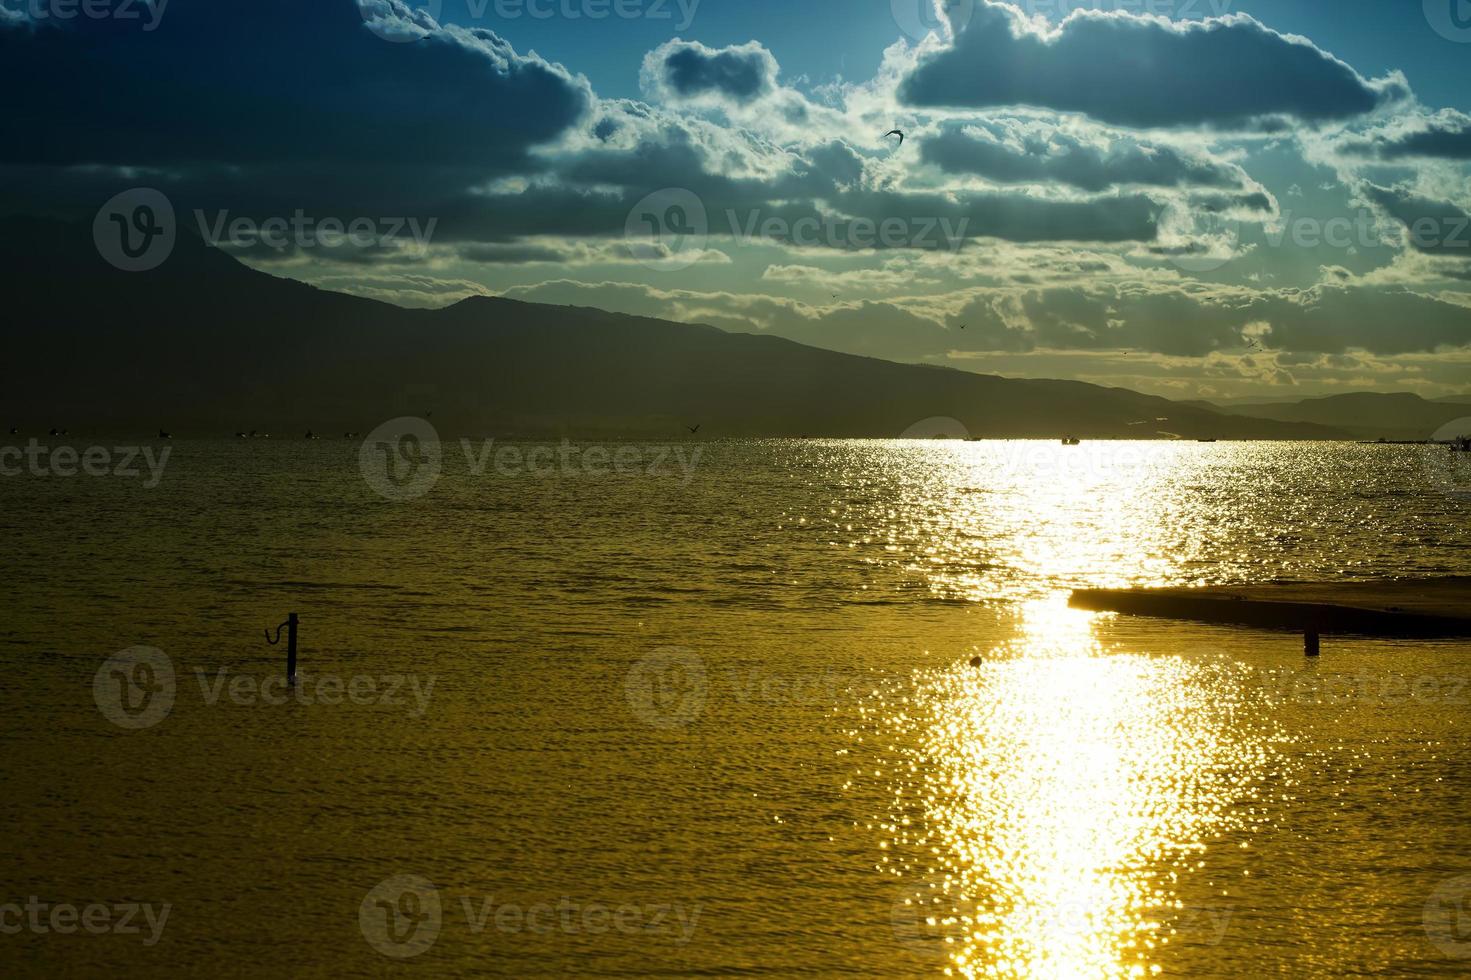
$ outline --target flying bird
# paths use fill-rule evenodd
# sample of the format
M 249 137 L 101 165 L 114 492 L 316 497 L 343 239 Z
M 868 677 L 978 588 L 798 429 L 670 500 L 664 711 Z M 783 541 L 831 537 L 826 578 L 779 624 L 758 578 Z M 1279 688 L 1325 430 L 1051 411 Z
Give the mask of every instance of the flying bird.
M 696 434 L 701 427 L 701 424 L 697 424 L 693 426 L 685 426 L 691 434 Z
M 891 130 L 884 134 L 882 138 L 886 139 L 890 136 L 898 135 L 899 141 L 898 145 L 902 146 L 905 136 L 905 134 L 900 130 L 896 128 Z

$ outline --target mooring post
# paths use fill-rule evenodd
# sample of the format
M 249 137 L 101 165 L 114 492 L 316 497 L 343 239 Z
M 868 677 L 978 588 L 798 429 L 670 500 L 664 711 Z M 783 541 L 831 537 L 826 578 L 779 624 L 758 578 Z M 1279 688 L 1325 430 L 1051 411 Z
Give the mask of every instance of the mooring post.
M 269 629 L 265 631 L 266 640 L 270 645 L 279 644 L 281 628 L 286 628 L 288 632 L 287 666 L 286 670 L 288 685 L 294 687 L 296 682 L 297 668 L 297 639 L 298 615 L 293 612 L 288 615 L 288 619 L 277 627 L 274 639 Z
M 1320 639 L 1319 634 L 1316 629 L 1309 627 L 1305 629 L 1304 642 L 1304 651 L 1306 656 L 1318 656 L 1320 653 Z
M 288 629 L 287 672 L 288 686 L 295 686 L 297 674 L 297 637 L 298 617 L 297 613 L 293 612 L 288 615 L 287 625 Z M 1316 639 L 1314 639 L 1314 651 L 1316 654 Z

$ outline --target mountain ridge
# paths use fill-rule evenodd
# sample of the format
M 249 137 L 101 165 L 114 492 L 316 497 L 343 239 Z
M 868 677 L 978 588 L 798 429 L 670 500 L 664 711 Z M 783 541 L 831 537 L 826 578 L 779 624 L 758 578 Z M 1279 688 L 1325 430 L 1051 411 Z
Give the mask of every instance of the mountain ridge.
M 87 228 L 37 218 L 0 220 L 0 250 L 17 277 L 8 297 L 18 326 L 6 340 L 10 355 L 28 367 L 0 395 L 0 423 L 33 429 L 169 430 L 179 435 L 225 435 L 250 428 L 274 433 L 364 431 L 393 416 L 432 414 L 442 434 L 518 436 L 682 436 L 696 423 L 704 436 L 895 437 L 929 417 L 952 417 L 975 437 L 1342 438 L 1345 432 L 1322 424 L 1245 417 L 1080 381 L 1012 378 L 904 364 L 812 347 L 784 338 L 581 307 L 543 305 L 502 297 L 471 297 L 436 310 L 409 309 L 269 275 L 182 233 L 165 263 L 148 272 L 124 273 L 101 260 Z

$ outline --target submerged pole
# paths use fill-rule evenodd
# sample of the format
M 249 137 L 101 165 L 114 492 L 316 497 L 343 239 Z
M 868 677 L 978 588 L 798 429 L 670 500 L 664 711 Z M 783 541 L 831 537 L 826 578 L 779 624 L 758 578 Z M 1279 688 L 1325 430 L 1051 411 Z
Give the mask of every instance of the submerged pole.
M 297 637 L 298 617 L 297 613 L 293 612 L 289 614 L 287 622 L 288 630 L 287 672 L 288 685 L 294 687 L 296 682 L 297 670 Z M 1316 642 L 1313 650 L 1316 652 Z
M 1304 652 L 1306 656 L 1318 656 L 1320 653 L 1320 639 L 1319 634 L 1316 629 L 1309 627 L 1305 629 L 1304 642 Z M 294 626 L 293 628 L 293 638 L 294 636 Z
M 298 619 L 297 613 L 293 612 L 288 615 L 288 619 L 277 627 L 273 638 L 270 629 L 265 630 L 265 637 L 268 644 L 274 645 L 279 643 L 281 629 L 285 627 L 288 631 L 288 643 L 286 671 L 288 686 L 295 687 L 297 671 L 297 645 Z

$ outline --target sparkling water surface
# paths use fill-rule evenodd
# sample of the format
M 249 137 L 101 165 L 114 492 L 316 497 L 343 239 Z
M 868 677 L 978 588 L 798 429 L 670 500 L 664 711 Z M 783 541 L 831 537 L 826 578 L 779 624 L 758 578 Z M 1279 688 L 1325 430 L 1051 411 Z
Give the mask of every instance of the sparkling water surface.
M 639 467 L 481 467 L 452 440 L 439 445 L 443 469 L 418 495 L 389 500 L 351 441 L 174 441 L 161 479 L 23 474 L 0 479 L 7 587 L 1 814 L 9 831 L 0 903 L 170 907 L 158 934 L 31 928 L 0 935 L 6 975 L 96 974 L 539 975 L 1201 976 L 1466 975 L 1471 960 L 1471 642 L 1328 637 L 1314 662 L 1293 635 L 1068 610 L 1070 587 L 1471 575 L 1471 485 L 1443 449 L 1342 444 L 716 440 L 679 442 L 683 457 L 638 445 Z M 261 633 L 299 612 L 302 674 L 294 694 L 279 685 L 284 653 Z

